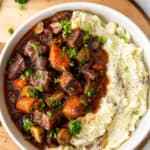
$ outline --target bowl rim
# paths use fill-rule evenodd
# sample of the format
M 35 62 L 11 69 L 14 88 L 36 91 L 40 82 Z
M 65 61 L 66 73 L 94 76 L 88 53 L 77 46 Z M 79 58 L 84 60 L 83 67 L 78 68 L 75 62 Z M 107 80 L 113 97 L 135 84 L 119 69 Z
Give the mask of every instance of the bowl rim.
M 4 60 L 6 53 L 8 53 L 8 50 L 13 41 L 22 31 L 23 29 L 26 31 L 24 31 L 25 33 L 21 35 L 21 37 L 17 39 L 19 39 L 33 26 L 28 27 L 28 25 L 32 23 L 34 25 L 36 24 L 35 20 L 40 20 L 45 18 L 47 17 L 43 17 L 46 13 L 50 11 L 52 13 L 48 15 L 51 16 L 56 12 L 64 10 L 74 10 L 72 9 L 66 9 L 73 5 L 75 6 L 84 5 L 106 9 L 107 11 L 111 11 L 112 13 L 117 15 L 121 17 L 134 26 L 141 36 L 143 39 L 144 37 L 145 42 L 148 46 L 146 47 L 150 49 L 150 44 L 148 39 L 144 33 L 133 21 L 123 14 L 116 10 L 104 5 L 96 3 L 90 2 L 67 2 L 65 3 L 57 4 L 49 7 L 37 13 L 29 18 L 21 25 L 17 28 L 15 32 L 10 38 L 4 47 L 0 55 L 0 69 L 2 66 L 2 64 Z M 12 132 L 7 122 L 3 116 L 3 112 L 0 105 L 0 119 L 3 125 L 3 126 L 9 135 L 18 146 L 22 149 L 26 149 L 26 147 L 18 140 L 19 138 L 13 133 Z M 135 144 L 133 140 L 132 143 L 132 147 L 131 145 L 130 149 L 135 149 L 146 136 L 150 130 L 150 124 L 148 125 L 146 125 L 145 128 L 146 128 L 144 133 L 143 136 L 139 136 L 140 139 L 136 139 L 136 143 Z M 145 115 L 148 114 L 148 115 L 150 119 L 150 111 L 149 109 Z M 4 76 L 4 73 L 0 73 L 0 77 L 1 76 Z M 2 78 L 2 82 L 4 82 L 4 81 L 3 77 Z M 14 44 L 16 45 L 19 40 Z M 25 30 L 24 28 L 27 28 L 27 27 L 29 28 Z M 3 96 L 4 98 L 4 90 L 3 92 Z M 13 49 L 12 47 L 11 54 Z M 4 88 L 4 85 L 1 87 Z M 5 99 L 3 98 L 2 99 L 5 101 Z M 6 62 L 5 65 L 6 67 Z M 4 71 L 3 69 L 2 71 Z M 1 95 L 0 97 L 1 99 Z M 8 111 L 7 109 L 6 111 Z

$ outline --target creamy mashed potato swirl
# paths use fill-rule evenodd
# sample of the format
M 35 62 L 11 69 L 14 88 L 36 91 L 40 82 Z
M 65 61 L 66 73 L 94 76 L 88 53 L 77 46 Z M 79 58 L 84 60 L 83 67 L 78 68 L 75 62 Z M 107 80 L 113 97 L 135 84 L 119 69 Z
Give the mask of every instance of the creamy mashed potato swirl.
M 108 86 L 107 95 L 101 99 L 101 104 L 99 110 L 95 113 L 88 113 L 85 117 L 80 117 L 82 129 L 80 134 L 72 137 L 71 142 L 76 148 L 69 146 L 60 146 L 56 149 L 65 150 L 70 150 L 75 149 L 80 150 L 84 150 L 88 149 L 93 150 L 99 150 L 103 149 L 108 150 L 116 149 L 125 141 L 130 137 L 131 133 L 135 130 L 138 123 L 141 117 L 146 113 L 147 107 L 148 80 L 148 73 L 144 64 L 143 55 L 143 49 L 134 44 L 131 39 L 130 34 L 125 31 L 123 27 L 118 26 L 117 24 L 112 22 L 106 23 L 102 21 L 99 17 L 86 12 L 78 11 L 74 11 L 72 16 L 71 23 L 73 29 L 78 27 L 82 29 L 87 31 L 93 35 L 97 35 L 98 36 L 103 35 L 107 36 L 107 42 L 103 46 L 109 55 L 109 60 L 107 72 L 110 81 Z M 102 138 L 105 134 L 105 143 Z

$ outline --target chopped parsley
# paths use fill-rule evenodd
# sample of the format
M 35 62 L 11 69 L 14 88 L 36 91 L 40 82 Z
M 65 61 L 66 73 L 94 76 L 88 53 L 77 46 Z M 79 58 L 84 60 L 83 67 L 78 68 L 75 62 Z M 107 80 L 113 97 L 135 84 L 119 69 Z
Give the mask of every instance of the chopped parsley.
M 28 2 L 28 0 L 15 0 L 15 2 L 20 4 L 24 4 Z
M 12 83 L 9 83 L 8 85 L 8 89 L 11 90 L 13 89 L 13 87 Z
M 37 44 L 33 43 L 31 43 L 31 48 L 34 50 L 38 50 L 39 48 L 39 46 Z
M 38 70 L 38 73 L 37 78 L 43 79 L 44 81 L 45 77 L 45 76 L 42 70 Z
M 57 133 L 58 133 L 60 129 L 58 128 L 53 129 L 51 132 L 50 130 L 49 136 L 50 138 L 55 139 L 56 139 L 57 135 Z
M 11 59 L 8 60 L 8 65 L 11 66 L 13 65 L 13 60 Z
M 87 100 L 82 99 L 81 102 L 81 104 L 85 107 L 89 106 L 88 105 L 86 101 Z
M 98 41 L 103 44 L 106 43 L 107 39 L 108 38 L 104 35 L 102 35 L 98 37 Z
M 133 113 L 134 115 L 138 115 L 139 113 L 138 109 L 137 111 L 136 109 Z
M 75 57 L 76 55 L 76 50 L 73 48 L 72 48 L 68 50 L 68 54 L 71 59 Z
M 69 125 L 69 132 L 73 135 L 75 135 L 80 134 L 81 128 L 81 124 L 80 120 L 74 120 L 70 122 Z
M 14 29 L 13 28 L 9 28 L 8 31 L 8 32 L 11 36 L 14 32 Z
M 57 84 L 59 82 L 58 78 L 55 77 L 54 80 L 54 84 Z
M 34 99 L 37 95 L 37 90 L 35 89 L 28 89 L 28 92 L 29 96 L 33 97 Z
M 128 39 L 125 34 L 121 34 L 120 37 L 122 39 L 126 42 L 128 42 Z
M 10 98 L 9 101 L 11 105 L 12 103 L 12 105 L 16 103 L 16 102 L 15 98 Z
M 94 93 L 94 89 L 93 88 L 89 88 L 87 94 L 88 97 L 91 98 L 93 97 Z
M 48 39 L 52 39 L 53 37 L 53 35 L 51 33 L 49 36 L 48 34 Z
M 62 28 L 63 34 L 70 34 L 72 32 L 71 27 L 71 22 L 67 20 L 61 20 L 61 23 L 60 21 Z
M 35 125 L 37 125 L 37 123 L 34 123 L 28 119 L 23 119 L 23 129 L 26 131 L 30 130 L 31 127 Z
M 21 80 L 25 80 L 25 75 L 23 74 L 21 74 L 20 77 Z
M 75 62 L 73 61 L 71 61 L 70 64 L 71 67 L 74 67 L 75 66 Z
M 24 5 L 19 5 L 19 9 L 22 11 L 26 9 L 25 8 Z
M 51 107 L 57 109 L 62 109 L 63 107 L 63 106 L 61 102 L 56 100 L 56 99 L 52 97 L 50 98 L 51 102 Z
M 52 112 L 50 111 L 45 112 L 47 113 L 48 117 L 51 117 L 52 116 Z
M 35 56 L 38 60 L 39 59 L 41 58 L 41 54 L 37 53 L 36 52 Z
M 32 77 L 33 73 L 32 70 L 29 69 L 25 71 L 25 75 L 28 77 Z
M 38 91 L 43 92 L 43 87 L 44 86 L 40 85 L 36 87 L 36 91 L 37 89 Z
M 40 109 L 42 110 L 46 108 L 46 105 L 44 100 L 42 99 L 37 100 L 41 103 Z
M 126 72 L 129 70 L 128 66 L 125 66 L 124 68 L 124 72 L 125 70 Z

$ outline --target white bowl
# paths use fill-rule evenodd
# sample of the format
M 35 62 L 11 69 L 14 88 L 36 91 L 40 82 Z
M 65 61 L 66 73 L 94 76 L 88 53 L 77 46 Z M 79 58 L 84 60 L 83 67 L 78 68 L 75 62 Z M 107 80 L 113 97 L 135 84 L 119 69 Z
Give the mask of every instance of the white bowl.
M 51 7 L 35 15 L 29 19 L 17 29 L 9 41 L 8 41 L 3 50 L 0 57 L 0 89 L 0 114 L 2 123 L 4 127 L 10 136 L 14 141 L 21 149 L 33 150 L 37 149 L 36 148 L 23 138 L 21 132 L 17 129 L 15 125 L 11 119 L 6 106 L 4 94 L 4 71 L 8 60 L 15 46 L 18 42 L 29 29 L 39 21 L 41 20 L 49 17 L 55 13 L 62 10 L 74 10 L 78 9 L 88 11 L 98 15 L 105 19 L 107 21 L 111 21 L 116 22 L 120 25 L 124 27 L 128 32 L 130 32 L 134 40 L 139 46 L 144 48 L 144 52 L 145 62 L 147 66 L 149 72 L 150 74 L 150 44 L 147 37 L 144 34 L 137 25 L 132 22 L 132 21 L 122 14 L 118 12 L 117 11 L 105 6 L 97 4 L 84 2 L 70 2 L 72 3 L 67 3 L 54 6 Z M 144 138 L 148 133 L 150 130 L 150 110 L 148 110 L 144 117 L 142 119 L 137 129 L 128 141 L 121 145 L 120 149 L 123 150 L 130 150 L 136 148 L 136 147 Z

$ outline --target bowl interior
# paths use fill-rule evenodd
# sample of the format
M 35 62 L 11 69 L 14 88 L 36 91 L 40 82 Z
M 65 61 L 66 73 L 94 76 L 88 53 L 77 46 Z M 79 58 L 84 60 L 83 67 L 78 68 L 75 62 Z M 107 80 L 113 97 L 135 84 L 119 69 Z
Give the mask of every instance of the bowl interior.
M 0 100 L 1 98 L 0 105 L 0 112 L 1 118 L 3 125 L 11 137 L 21 149 L 30 149 L 34 150 L 37 149 L 23 138 L 23 137 L 12 121 L 10 117 L 5 103 L 3 82 L 4 82 L 4 72 L 7 61 L 11 54 L 13 49 L 21 37 L 34 25 L 39 21 L 46 18 L 51 16 L 52 15 L 56 12 L 63 10 L 79 10 L 88 11 L 97 15 L 103 18 L 107 21 L 112 21 L 117 23 L 122 26 L 130 33 L 131 33 L 133 39 L 139 46 L 144 48 L 144 59 L 148 69 L 149 74 L 150 72 L 150 44 L 148 40 L 145 36 L 143 32 L 130 20 L 122 14 L 110 8 L 105 6 L 92 3 L 80 2 L 74 2 L 70 3 L 67 3 L 54 6 L 47 9 L 43 11 L 32 17 L 16 30 L 14 34 L 8 42 L 4 48 L 1 54 L 0 59 L 0 66 L 1 70 L 0 75 L 1 80 L 0 81 Z M 148 132 L 150 128 L 150 111 L 148 110 L 146 114 L 142 119 L 142 120 L 137 129 L 128 141 L 123 144 L 120 148 L 121 149 L 133 149 L 141 142 Z

